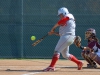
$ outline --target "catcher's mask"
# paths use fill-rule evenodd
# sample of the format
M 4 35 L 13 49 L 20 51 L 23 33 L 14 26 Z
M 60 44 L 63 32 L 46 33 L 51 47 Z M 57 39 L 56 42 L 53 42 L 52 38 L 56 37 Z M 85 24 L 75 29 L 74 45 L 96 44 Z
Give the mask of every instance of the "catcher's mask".
M 88 39 L 92 37 L 93 39 L 96 35 L 96 33 L 95 29 L 91 28 L 87 29 L 87 31 L 85 33 L 85 39 Z

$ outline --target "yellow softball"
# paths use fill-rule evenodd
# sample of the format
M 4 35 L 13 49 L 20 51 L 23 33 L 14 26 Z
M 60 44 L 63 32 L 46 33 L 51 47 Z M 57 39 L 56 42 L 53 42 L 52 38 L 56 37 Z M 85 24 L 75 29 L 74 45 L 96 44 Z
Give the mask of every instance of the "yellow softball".
M 33 41 L 37 38 L 35 36 L 31 36 L 31 40 Z

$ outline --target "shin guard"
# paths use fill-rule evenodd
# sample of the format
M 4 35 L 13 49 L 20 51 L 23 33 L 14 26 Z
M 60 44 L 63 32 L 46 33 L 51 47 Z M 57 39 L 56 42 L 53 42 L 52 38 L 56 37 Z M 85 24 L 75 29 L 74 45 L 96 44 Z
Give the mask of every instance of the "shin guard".
M 84 50 L 81 54 L 81 55 L 89 64 L 93 66 L 93 65 L 97 64 L 87 55 L 86 54 Z
M 100 65 L 100 57 L 98 55 L 91 53 L 90 56 L 92 60 L 93 60 Z

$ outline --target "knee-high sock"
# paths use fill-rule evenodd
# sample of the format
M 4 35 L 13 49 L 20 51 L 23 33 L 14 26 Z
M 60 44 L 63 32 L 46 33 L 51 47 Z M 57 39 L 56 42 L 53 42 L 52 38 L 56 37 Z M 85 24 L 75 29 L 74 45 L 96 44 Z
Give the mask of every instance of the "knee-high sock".
M 70 55 L 69 60 L 73 61 L 74 62 L 78 65 L 80 62 L 76 57 L 71 54 Z
M 54 67 L 56 63 L 59 58 L 60 54 L 54 54 L 53 58 L 52 59 L 51 63 L 49 67 Z

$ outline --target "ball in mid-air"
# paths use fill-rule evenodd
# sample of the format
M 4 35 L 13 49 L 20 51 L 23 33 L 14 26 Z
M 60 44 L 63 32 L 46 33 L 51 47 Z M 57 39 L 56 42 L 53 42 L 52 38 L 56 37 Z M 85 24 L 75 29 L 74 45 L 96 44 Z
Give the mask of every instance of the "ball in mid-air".
M 37 38 L 35 36 L 31 36 L 31 40 L 33 41 Z

